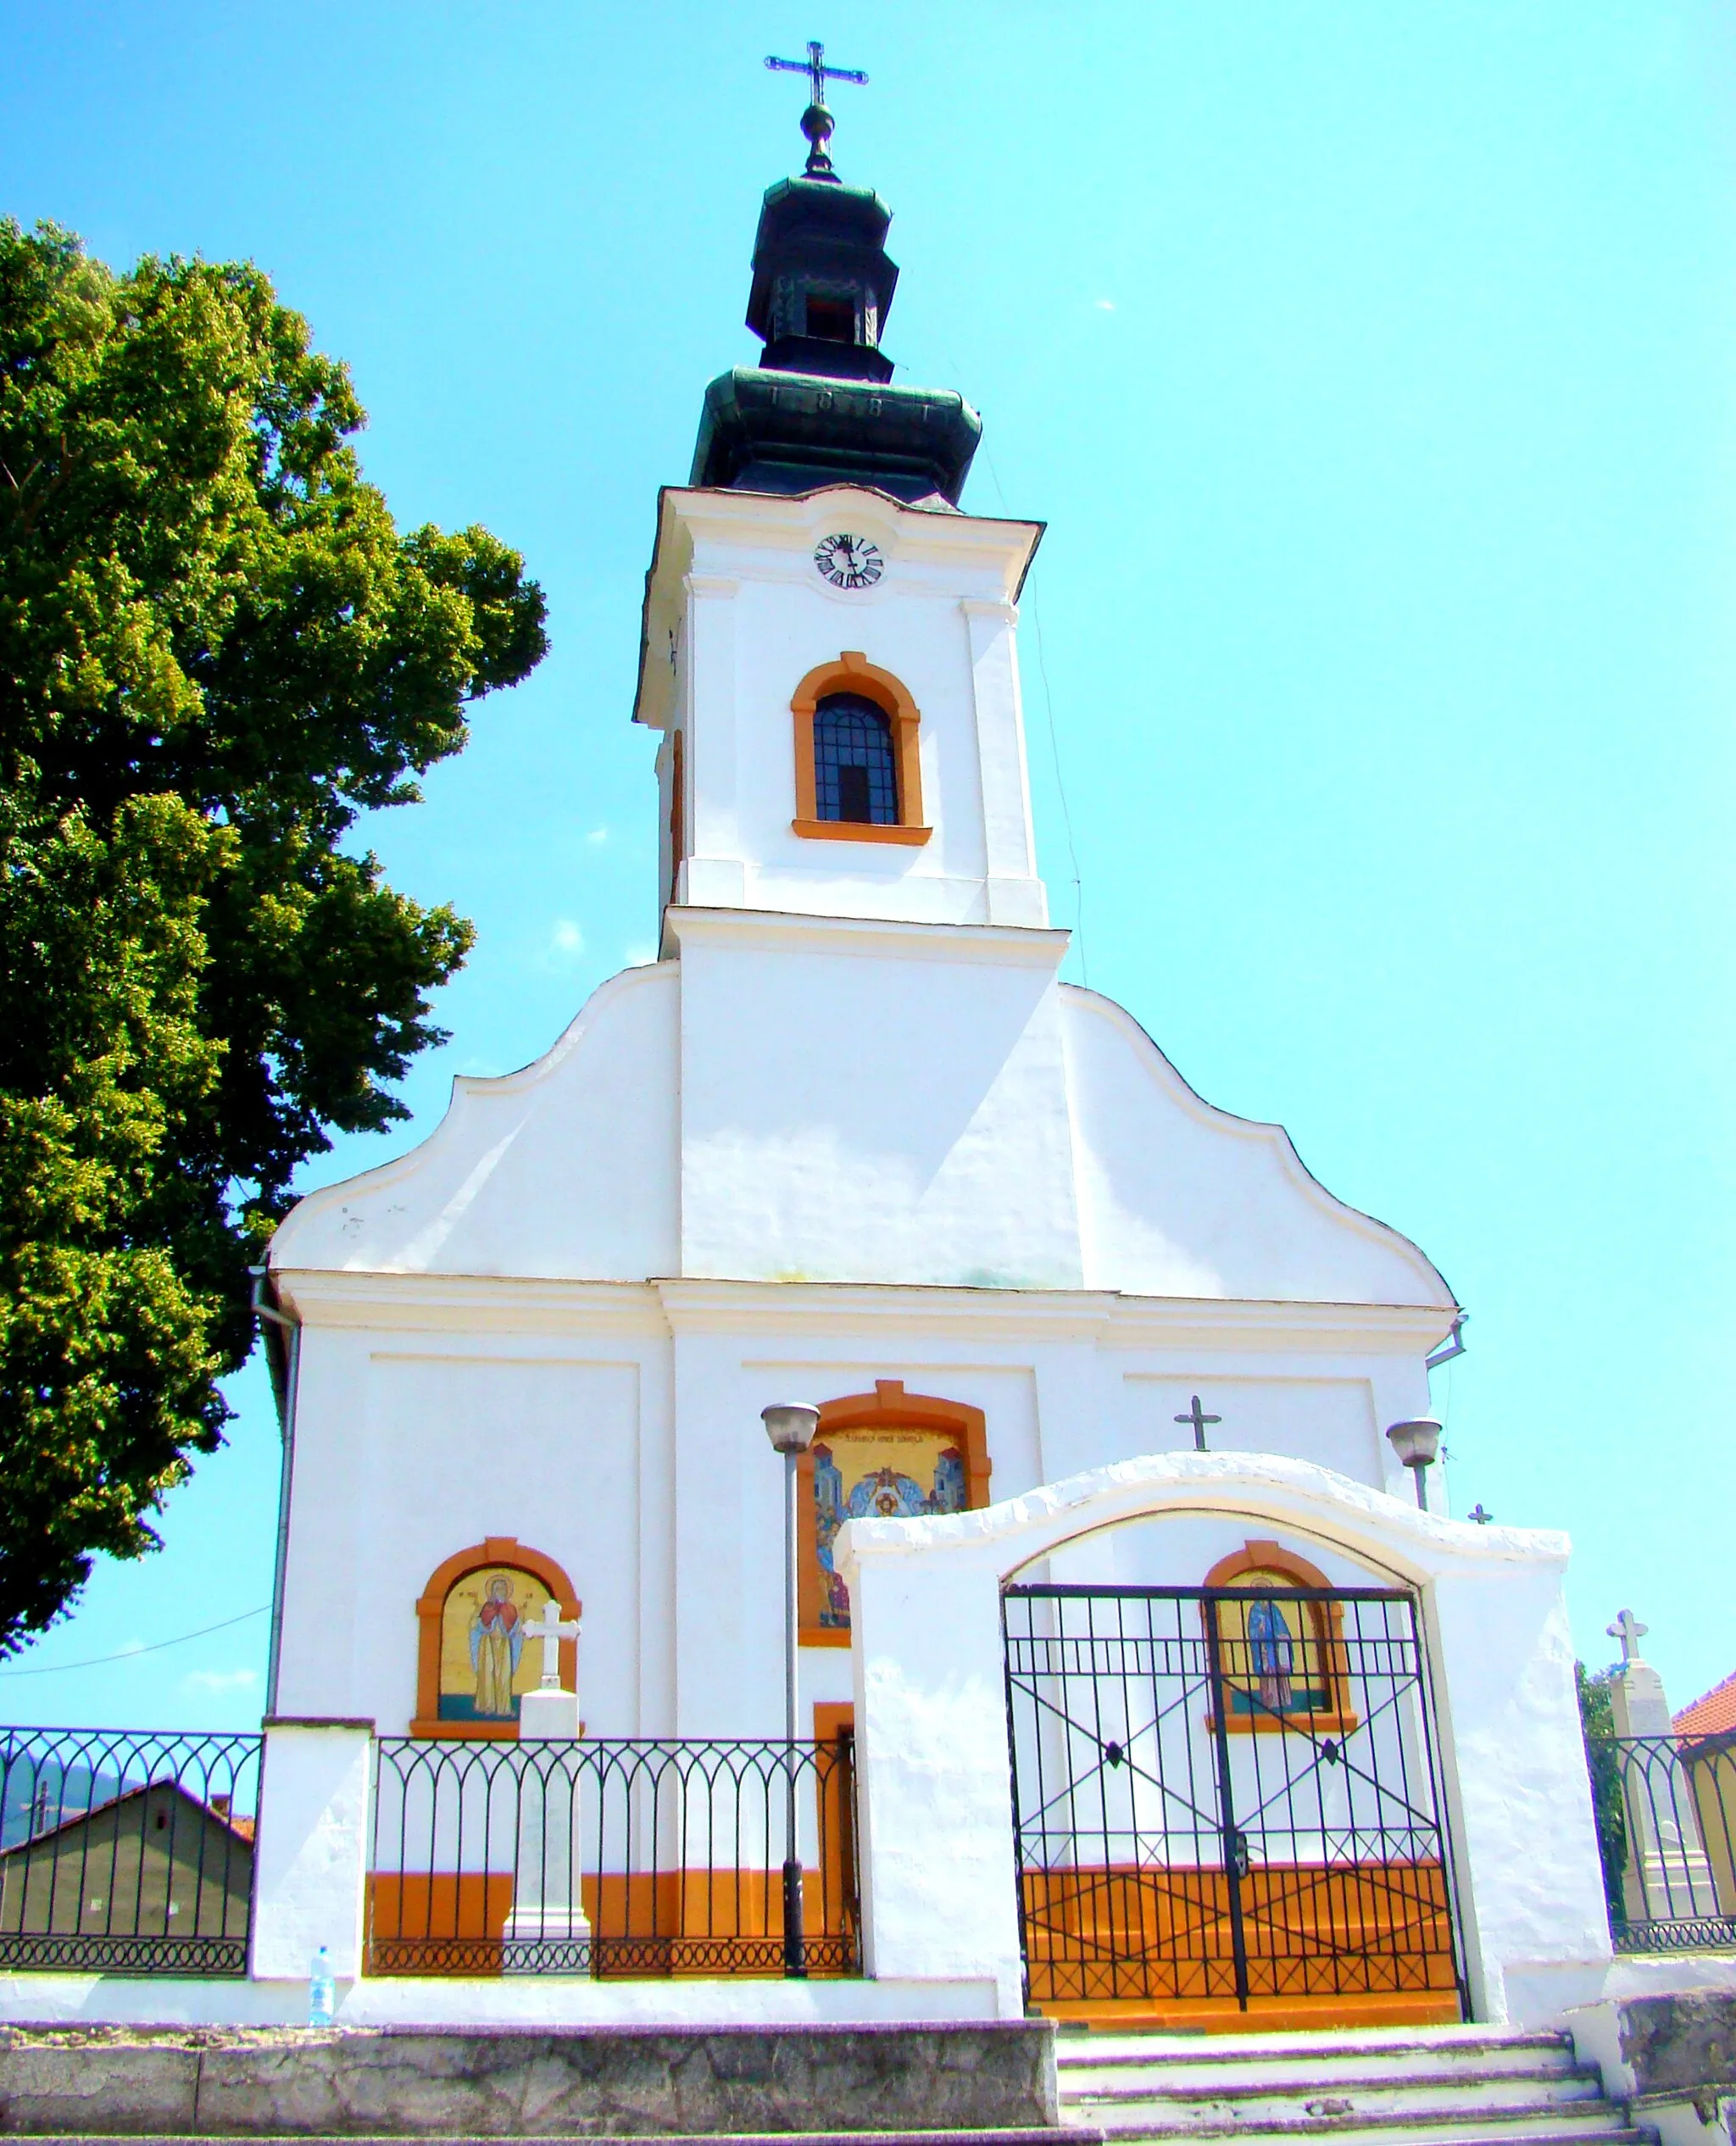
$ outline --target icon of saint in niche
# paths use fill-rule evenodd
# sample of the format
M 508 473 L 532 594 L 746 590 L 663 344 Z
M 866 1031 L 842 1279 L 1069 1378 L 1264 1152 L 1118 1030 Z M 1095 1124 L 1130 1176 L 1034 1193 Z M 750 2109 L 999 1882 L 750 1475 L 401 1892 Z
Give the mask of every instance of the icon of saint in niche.
M 817 1557 L 823 1575 L 820 1621 L 822 1626 L 848 1630 L 849 1622 L 848 1590 L 835 1566 L 833 1545 L 844 1521 L 843 1478 L 830 1446 L 817 1443 L 813 1448 Z
M 1281 1607 L 1275 1601 L 1260 1600 L 1250 1606 L 1246 1624 L 1253 1672 L 1256 1680 L 1262 1709 L 1278 1715 L 1291 1710 L 1293 1704 L 1292 1675 L 1294 1651 L 1290 1632 Z
M 512 1719 L 515 1712 L 513 1683 L 522 1651 L 524 1638 L 520 1610 L 514 1602 L 511 1581 L 504 1574 L 497 1573 L 487 1582 L 484 1597 L 472 1617 L 470 1627 L 470 1655 L 475 1678 L 475 1711 L 477 1718 Z

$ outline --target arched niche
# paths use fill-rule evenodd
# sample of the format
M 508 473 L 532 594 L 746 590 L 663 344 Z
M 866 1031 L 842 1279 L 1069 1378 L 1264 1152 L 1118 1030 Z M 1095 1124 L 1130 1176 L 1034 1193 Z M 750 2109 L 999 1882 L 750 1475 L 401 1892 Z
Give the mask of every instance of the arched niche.
M 878 1515 L 974 1509 L 988 1504 L 991 1467 L 982 1410 L 937 1396 L 908 1393 L 901 1379 L 876 1380 L 873 1392 L 842 1397 L 822 1404 L 815 1442 L 798 1464 L 799 1622 L 802 1644 L 843 1647 L 850 1643 L 847 1590 L 831 1566 L 830 1545 L 843 1521 L 860 1513 Z
M 1228 1699 L 1224 1726 L 1231 1734 L 1279 1733 L 1290 1730 L 1337 1736 L 1355 1729 L 1359 1719 L 1350 1707 L 1342 1601 L 1325 1598 L 1333 1583 L 1312 1561 L 1271 1539 L 1251 1539 L 1214 1564 L 1204 1578 L 1207 1589 L 1238 1591 L 1272 1588 L 1269 1599 L 1238 1599 L 1235 1593 L 1215 1604 L 1219 1674 Z M 1285 1598 L 1282 1590 L 1322 1590 L 1322 1599 Z
M 416 1737 L 509 1741 L 517 1737 L 516 1700 L 540 1680 L 542 1643 L 512 1640 L 514 1632 L 539 1618 L 543 1603 L 552 1598 L 563 1620 L 578 1620 L 581 1609 L 567 1572 L 555 1559 L 510 1537 L 488 1537 L 446 1559 L 432 1573 L 415 1607 L 418 1621 L 417 1702 L 409 1733 Z M 576 1689 L 577 1641 L 564 1639 L 558 1648 L 562 1683 L 569 1690 Z M 483 1624 L 489 1637 L 472 1660 L 473 1626 Z M 512 1701 L 509 1711 L 498 1710 L 503 1698 Z M 510 1671 L 502 1691 L 502 1669 Z

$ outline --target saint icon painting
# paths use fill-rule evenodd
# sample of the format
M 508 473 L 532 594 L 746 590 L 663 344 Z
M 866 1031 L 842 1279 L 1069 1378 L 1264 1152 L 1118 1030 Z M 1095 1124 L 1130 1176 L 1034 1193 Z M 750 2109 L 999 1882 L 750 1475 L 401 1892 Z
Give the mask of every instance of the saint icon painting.
M 844 1521 L 853 1518 L 922 1516 L 966 1509 L 965 1460 L 954 1436 L 918 1429 L 845 1431 L 816 1443 L 813 1448 L 815 1559 L 818 1567 L 818 1616 L 812 1621 L 823 1631 L 849 1631 L 848 1587 L 835 1566 L 833 1546 Z
M 518 1718 L 520 1693 L 536 1684 L 540 1664 L 524 1648 L 525 1627 L 540 1619 L 549 1595 L 543 1583 L 527 1571 L 498 1566 L 475 1572 L 453 1587 L 446 1601 L 442 1619 L 438 1713 L 441 1721 L 507 1723 Z

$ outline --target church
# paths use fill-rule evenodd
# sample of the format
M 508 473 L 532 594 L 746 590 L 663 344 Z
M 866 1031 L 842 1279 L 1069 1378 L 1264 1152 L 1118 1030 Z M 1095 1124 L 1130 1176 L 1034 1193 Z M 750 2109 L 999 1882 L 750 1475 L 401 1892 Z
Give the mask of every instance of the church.
M 691 475 L 656 499 L 632 719 L 655 735 L 661 903 L 658 957 L 604 983 L 540 1059 L 504 1078 L 459 1078 L 444 1121 L 402 1158 L 305 1198 L 275 1233 L 265 1286 L 287 1335 L 285 1468 L 269 1704 L 282 1753 L 365 1730 L 375 1806 L 348 1973 L 498 1977 L 489 2006 L 528 1999 L 508 1954 L 524 1938 L 541 2004 L 593 2020 L 659 1977 L 695 2018 L 728 1982 L 728 2017 L 1142 2019 L 1175 2026 L 1545 2020 L 1596 1990 L 1610 1953 L 1561 1596 L 1564 1537 L 1452 1520 L 1429 1412 L 1428 1360 L 1456 1347 L 1461 1308 L 1419 1246 L 1316 1182 L 1280 1127 L 1231 1116 L 1192 1091 L 1132 1012 L 1060 976 L 1067 947 L 1037 867 L 1021 673 L 1019 602 L 1043 527 L 961 504 L 981 421 L 960 393 L 898 384 L 882 343 L 897 284 L 884 202 L 836 175 L 816 96 L 806 170 L 763 197 L 746 314 L 764 354 L 704 388 Z M 761 1411 L 794 1403 L 815 1412 L 795 1472 L 796 1744 L 786 1739 L 785 1473 Z M 466 1802 L 557 1768 L 570 1799 L 529 1883 L 523 1825 Z M 311 1933 L 262 1834 L 259 1914 L 291 1965 Z M 552 1744 L 530 1722 L 555 1692 L 577 1702 Z M 743 1754 L 773 1754 L 754 1816 Z

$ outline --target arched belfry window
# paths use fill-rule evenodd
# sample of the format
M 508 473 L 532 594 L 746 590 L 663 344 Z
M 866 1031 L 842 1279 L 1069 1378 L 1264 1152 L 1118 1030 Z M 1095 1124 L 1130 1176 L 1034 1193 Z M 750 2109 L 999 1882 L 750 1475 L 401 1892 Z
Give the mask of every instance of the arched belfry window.
M 803 679 L 791 698 L 794 722 L 796 808 L 793 831 L 807 838 L 865 840 L 918 845 L 927 841 L 931 830 L 923 823 L 919 709 L 904 683 L 858 652 L 844 652 L 834 661 L 819 666 Z
M 884 710 L 858 693 L 832 693 L 818 701 L 813 720 L 816 817 L 822 820 L 881 826 L 896 826 L 899 821 L 897 785 L 891 723 Z

